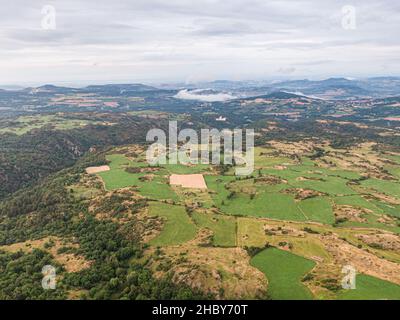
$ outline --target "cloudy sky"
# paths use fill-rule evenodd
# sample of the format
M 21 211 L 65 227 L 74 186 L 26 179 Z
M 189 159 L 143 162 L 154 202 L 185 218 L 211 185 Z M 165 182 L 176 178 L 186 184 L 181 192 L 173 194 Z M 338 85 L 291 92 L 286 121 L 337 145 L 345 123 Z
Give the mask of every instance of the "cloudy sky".
M 76 84 L 118 82 L 159 82 L 176 81 L 191 82 L 221 79 L 241 80 L 246 79 L 319 78 L 334 76 L 361 77 L 380 75 L 400 75 L 400 2 L 392 0 L 275 0 L 96 0 L 15 0 L 3 2 L 0 8 L 0 84 L 32 84 L 55 83 Z

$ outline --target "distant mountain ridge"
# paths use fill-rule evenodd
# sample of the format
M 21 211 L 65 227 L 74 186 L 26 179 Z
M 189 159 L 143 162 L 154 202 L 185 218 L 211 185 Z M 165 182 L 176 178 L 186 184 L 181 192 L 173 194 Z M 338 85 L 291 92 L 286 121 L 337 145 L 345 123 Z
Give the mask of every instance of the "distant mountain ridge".
M 387 76 L 362 79 L 352 79 L 341 77 L 336 77 L 319 80 L 300 79 L 296 80 L 273 81 L 261 80 L 249 80 L 243 81 L 221 80 L 189 84 L 165 84 L 157 86 L 135 83 L 92 85 L 80 88 L 65 87 L 48 84 L 36 87 L 31 87 L 18 90 L 6 90 L 6 92 L 38 94 L 96 93 L 114 95 L 135 94 L 142 95 L 153 92 L 157 92 L 163 95 L 168 95 L 173 96 L 181 90 L 195 90 L 200 89 L 215 90 L 214 94 L 229 92 L 234 96 L 241 97 L 254 97 L 266 95 L 278 92 L 287 92 L 312 97 L 334 100 L 369 98 L 380 98 L 400 95 L 400 77 Z M 0 88 L 0 94 L 6 94 L 3 89 Z
M 296 80 L 270 81 L 238 81 L 220 80 L 193 85 L 189 87 L 210 88 L 221 90 L 231 90 L 239 95 L 252 96 L 256 96 L 268 94 L 275 92 L 297 92 L 302 95 L 326 99 L 338 100 L 349 99 L 372 98 L 380 98 L 388 96 L 395 96 L 400 94 L 400 77 L 389 76 L 391 77 L 375 77 L 363 79 L 352 79 L 341 77 L 335 77 L 319 80 L 300 79 Z
M 293 93 L 282 91 L 277 91 L 265 95 L 261 95 L 248 98 L 246 100 L 265 99 L 288 99 L 305 98 L 305 96 Z

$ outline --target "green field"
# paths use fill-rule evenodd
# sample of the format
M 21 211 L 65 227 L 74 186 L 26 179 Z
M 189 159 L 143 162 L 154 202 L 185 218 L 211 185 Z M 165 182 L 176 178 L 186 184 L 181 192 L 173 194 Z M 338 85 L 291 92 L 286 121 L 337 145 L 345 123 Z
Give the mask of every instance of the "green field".
M 248 195 L 238 194 L 234 196 L 231 200 L 225 200 L 223 205 L 220 206 L 222 211 L 229 214 L 271 218 L 276 219 L 299 221 L 305 221 L 306 218 L 299 209 L 292 195 L 280 193 L 265 193 L 257 194 L 252 200 Z
M 141 168 L 145 171 L 148 166 L 141 156 L 135 159 L 129 158 L 122 154 L 107 155 L 111 171 L 99 173 L 104 182 L 106 190 L 114 190 L 126 187 L 135 187 L 141 195 L 153 200 L 149 202 L 149 215 L 163 218 L 163 225 L 159 234 L 148 243 L 153 246 L 169 246 L 182 245 L 194 239 L 198 231 L 204 228 L 212 232 L 211 245 L 221 247 L 250 246 L 263 247 L 267 241 L 277 247 L 281 240 L 289 241 L 292 246 L 292 253 L 274 247 L 263 250 L 251 259 L 251 265 L 263 272 L 268 280 L 268 295 L 275 300 L 288 299 L 304 300 L 314 298 L 311 292 L 302 281 L 303 277 L 313 269 L 315 262 L 304 257 L 318 256 L 328 262 L 331 258 L 318 238 L 312 237 L 299 238 L 281 235 L 267 235 L 264 230 L 265 221 L 257 218 L 266 218 L 304 223 L 311 221 L 319 222 L 332 228 L 335 222 L 333 211 L 334 205 L 346 205 L 371 211 L 363 215 L 367 220 L 366 222 L 343 221 L 340 227 L 369 227 L 400 233 L 400 227 L 377 221 L 383 213 L 399 217 L 399 206 L 390 205 L 368 196 L 368 191 L 376 190 L 396 197 L 399 191 L 391 189 L 398 186 L 398 182 L 373 179 L 361 181 L 361 186 L 349 183 L 353 179 L 360 178 L 359 173 L 343 170 L 332 170 L 315 167 L 311 160 L 296 166 L 286 158 L 259 156 L 258 161 L 260 172 L 256 171 L 252 177 L 235 177 L 230 170 L 224 175 L 215 175 L 208 165 L 196 165 L 188 166 L 177 164 L 160 166 L 157 171 L 152 171 L 150 180 L 144 181 L 147 172 L 129 173 L 126 168 Z M 339 292 L 339 299 L 395 299 L 399 297 L 399 286 L 376 278 L 361 275 L 357 276 L 358 290 Z M 168 176 L 173 173 L 182 174 L 203 173 L 208 189 L 201 192 L 178 187 L 171 188 L 168 183 Z M 294 188 L 310 189 L 323 193 L 306 199 L 296 198 L 294 193 L 285 191 Z M 288 169 L 280 170 L 270 167 L 280 163 L 284 160 Z M 184 205 L 199 205 L 188 216 Z M 177 204 L 168 204 L 159 200 L 172 200 Z
M 380 211 L 372 202 L 368 201 L 364 198 L 359 195 L 351 195 L 353 196 L 349 196 L 337 197 L 333 198 L 335 203 L 339 205 L 348 205 L 356 207 L 368 209 L 373 211 L 379 213 Z
M 237 245 L 241 247 L 247 246 L 262 247 L 266 244 L 266 237 L 265 232 L 263 229 L 263 221 L 256 219 L 247 217 L 243 218 L 238 216 L 237 221 Z
M 196 235 L 197 229 L 187 214 L 184 207 L 181 206 L 171 205 L 159 202 L 150 202 L 149 211 L 150 216 L 157 216 L 163 218 L 164 224 L 160 234 L 155 238 L 150 241 L 150 244 L 156 246 L 164 246 L 181 244 L 193 239 Z
M 307 274 L 316 264 L 312 261 L 285 251 L 274 248 L 270 248 L 262 251 L 256 255 L 251 260 L 251 265 L 263 272 L 268 280 L 268 292 L 270 297 L 275 300 L 309 300 L 313 298 L 312 294 L 310 291 L 301 281 L 305 274 Z
M 257 179 L 259 172 L 254 173 L 255 178 L 236 177 L 232 175 L 205 175 L 209 196 L 196 197 L 188 195 L 170 187 L 168 183 L 168 176 L 173 173 L 179 174 L 208 173 L 210 169 L 208 165 L 196 165 L 166 164 L 153 173 L 151 181 L 141 181 L 146 173 L 128 173 L 125 168 L 147 167 L 147 163 L 139 159 L 132 160 L 121 154 L 112 154 L 107 156 L 111 170 L 99 173 L 104 182 L 106 190 L 114 190 L 127 187 L 136 187 L 143 196 L 156 200 L 191 201 L 201 202 L 204 207 L 214 206 L 220 209 L 222 213 L 233 215 L 261 217 L 283 220 L 298 221 L 314 221 L 326 224 L 334 224 L 332 205 L 349 205 L 370 210 L 378 214 L 384 213 L 395 216 L 400 216 L 397 207 L 390 206 L 378 201 L 368 200 L 348 185 L 349 179 L 359 179 L 359 173 L 345 170 L 333 170 L 316 167 L 310 160 L 298 165 L 291 164 L 288 158 L 264 156 L 259 150 L 258 159 L 261 170 L 262 176 L 279 177 L 281 182 L 269 184 Z M 363 187 L 378 190 L 394 196 L 399 192 L 391 189 L 399 186 L 398 182 L 369 179 L 361 182 Z M 327 196 L 320 196 L 300 201 L 295 200 L 294 195 L 285 193 L 284 189 L 297 188 L 309 189 L 321 192 Z M 368 224 L 345 222 L 347 226 L 364 226 L 378 227 L 382 225 L 383 229 L 397 231 L 395 227 L 383 225 L 376 221 L 375 217 L 371 215 L 368 220 Z M 287 169 L 281 171 L 270 167 L 279 163 L 286 160 Z
M 191 215 L 198 226 L 210 229 L 213 233 L 213 245 L 227 247 L 231 247 L 236 245 L 236 223 L 235 218 L 228 216 L 220 215 L 209 213 L 203 213 L 195 212 Z
M 317 180 L 295 181 L 290 182 L 293 186 L 306 189 L 310 189 L 331 195 L 350 195 L 355 193 L 351 188 L 347 186 L 347 180 L 339 177 L 326 176 L 328 177 L 320 178 L 323 180 Z
M 355 193 L 347 184 L 349 180 L 347 179 L 355 179 L 359 177 L 359 175 L 350 171 L 338 170 L 330 170 L 319 168 L 309 165 L 298 165 L 294 166 L 290 166 L 284 170 L 279 170 L 270 168 L 261 170 L 263 174 L 268 174 L 277 176 L 288 181 L 289 186 L 301 188 L 310 189 L 328 194 L 329 195 L 351 195 Z
M 291 164 L 293 163 L 293 160 L 289 158 L 285 157 L 280 157 L 274 156 L 270 153 L 274 150 L 261 147 L 255 147 L 254 152 L 254 156 L 255 166 L 256 168 L 263 167 L 278 165 L 280 165 L 284 163 Z
M 128 173 L 125 169 L 129 167 L 144 167 L 148 164 L 144 162 L 133 162 L 122 154 L 114 154 L 110 155 L 107 155 L 106 159 L 110 162 L 110 171 L 100 172 L 99 175 L 104 181 L 106 190 L 114 190 L 127 187 L 136 186 L 141 194 L 146 197 L 153 199 L 164 199 L 179 200 L 176 194 L 168 184 L 168 179 L 162 175 L 165 171 L 160 171 L 156 173 L 151 181 L 141 181 L 140 178 L 145 176 L 145 173 Z
M 396 198 L 400 199 L 400 183 L 392 181 L 381 180 L 375 179 L 369 179 L 362 181 L 361 186 L 366 187 L 377 191 L 388 195 Z
M 4 128 L 0 128 L 0 133 L 13 133 L 17 135 L 21 135 L 25 134 L 34 129 L 38 129 L 46 126 L 50 126 L 57 130 L 68 130 L 83 127 L 91 123 L 96 124 L 101 124 L 101 122 L 88 120 L 84 119 L 74 119 L 64 118 L 59 116 L 53 115 L 43 115 L 39 116 L 22 116 L 18 118 L 10 125 Z
M 229 183 L 233 181 L 235 181 L 235 177 L 231 176 L 221 176 L 207 175 L 205 176 L 204 176 L 208 189 L 212 192 L 212 196 L 216 205 L 221 205 L 222 201 L 226 200 L 226 199 L 230 193 L 230 192 L 225 186 Z
M 351 289 L 343 291 L 339 294 L 338 298 L 342 300 L 400 300 L 400 286 L 393 283 L 370 276 L 362 274 L 358 274 L 356 278 L 356 289 L 351 290 Z
M 327 224 L 334 224 L 335 220 L 330 201 L 330 199 L 326 197 L 316 197 L 303 200 L 299 203 L 299 207 L 308 219 L 308 220 L 315 221 Z
M 391 205 L 387 204 L 377 201 L 373 201 L 374 205 L 380 210 L 384 213 L 395 217 L 400 218 L 400 205 Z

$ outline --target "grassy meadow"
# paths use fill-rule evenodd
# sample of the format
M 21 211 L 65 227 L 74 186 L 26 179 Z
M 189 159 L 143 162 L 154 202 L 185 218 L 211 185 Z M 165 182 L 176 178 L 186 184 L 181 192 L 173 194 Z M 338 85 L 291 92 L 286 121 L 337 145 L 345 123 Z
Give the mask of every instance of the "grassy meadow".
M 263 272 L 268 280 L 268 291 L 271 298 L 275 300 L 309 300 L 313 298 L 312 294 L 308 288 L 301 282 L 302 278 L 316 265 L 313 261 L 309 260 L 285 251 L 274 248 L 270 248 L 262 251 L 255 255 L 251 260 L 251 264 Z
M 358 171 L 337 167 L 322 167 L 319 162 L 305 155 L 297 161 L 288 156 L 278 156 L 271 149 L 256 147 L 255 170 L 251 176 L 239 177 L 234 175 L 234 168 L 229 167 L 224 170 L 208 165 L 193 165 L 169 164 L 151 167 L 146 164 L 143 153 L 135 156 L 122 153 L 110 153 L 106 157 L 111 170 L 97 174 L 103 180 L 105 191 L 116 191 L 129 187 L 139 195 L 148 199 L 148 216 L 162 219 L 162 226 L 148 243 L 151 247 L 182 248 L 182 256 L 186 256 L 185 250 L 196 250 L 199 246 L 224 250 L 256 248 L 264 248 L 267 243 L 270 248 L 262 250 L 250 259 L 248 265 L 262 272 L 268 284 L 267 295 L 273 299 L 287 299 L 306 300 L 315 298 L 364 299 L 400 299 L 399 286 L 394 283 L 361 274 L 357 276 L 358 290 L 333 292 L 317 291 L 314 296 L 305 284 L 310 282 L 317 287 L 321 284 L 316 280 L 301 281 L 316 266 L 332 277 L 341 278 L 340 270 L 333 268 L 335 258 L 327 248 L 324 237 L 334 234 L 362 250 L 366 248 L 383 259 L 399 261 L 400 255 L 377 247 L 373 248 L 362 242 L 356 233 L 367 233 L 377 231 L 400 234 L 400 182 L 395 178 L 387 180 L 364 176 Z M 169 175 L 174 174 L 195 174 L 203 174 L 207 187 L 205 191 L 169 185 Z M 197 244 L 198 238 L 205 229 L 210 235 L 207 243 Z M 226 281 L 233 275 L 225 271 L 218 276 Z M 77 195 L 86 197 L 85 190 L 76 189 Z M 237 260 L 229 261 L 229 268 L 234 268 Z M 188 264 L 195 264 L 200 262 L 191 260 Z M 387 197 L 391 202 L 386 202 L 382 197 Z M 397 172 L 392 164 L 391 172 Z M 340 207 L 349 210 L 339 212 Z M 342 214 L 339 220 L 338 212 Z

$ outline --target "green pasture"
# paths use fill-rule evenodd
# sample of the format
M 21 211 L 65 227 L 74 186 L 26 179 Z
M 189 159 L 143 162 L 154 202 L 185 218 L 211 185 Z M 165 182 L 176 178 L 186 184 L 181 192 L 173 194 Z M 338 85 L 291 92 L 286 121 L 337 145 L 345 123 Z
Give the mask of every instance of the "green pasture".
M 185 208 L 182 206 L 172 205 L 160 202 L 150 202 L 149 207 L 149 212 L 150 216 L 156 216 L 160 217 L 164 220 L 164 224 L 160 234 L 155 238 L 150 241 L 150 244 L 154 246 L 164 246 L 181 244 L 193 239 L 196 236 L 197 228 L 187 214 Z
M 400 199 L 400 184 L 399 182 L 384 180 L 374 179 L 373 178 L 362 181 L 361 184 L 364 187 L 369 188 L 388 195 L 396 198 Z
M 195 211 L 197 212 L 193 212 L 192 217 L 196 224 L 200 227 L 206 228 L 210 229 L 213 233 L 213 245 L 218 246 L 230 247 L 236 245 L 236 222 L 234 217 L 216 214 L 199 212 Z
M 400 286 L 396 284 L 370 276 L 362 274 L 358 274 L 356 278 L 356 289 L 352 289 L 344 290 L 338 295 L 338 299 L 345 300 L 400 300 Z
M 314 298 L 311 292 L 301 281 L 304 276 L 315 266 L 314 262 L 286 251 L 281 250 L 274 248 L 268 248 L 255 255 L 251 260 L 251 265 L 263 272 L 268 280 L 268 293 L 273 300 L 309 300 Z
M 129 167 L 147 166 L 147 163 L 143 162 L 138 163 L 134 163 L 124 155 L 120 154 L 114 154 L 112 155 L 107 155 L 106 159 L 109 161 L 110 170 L 98 173 L 104 182 L 106 190 L 114 190 L 127 187 L 136 186 L 141 194 L 152 199 L 164 199 L 179 200 L 176 194 L 168 184 L 168 177 L 164 177 L 161 173 L 163 173 L 163 170 L 155 172 L 152 181 L 141 181 L 140 178 L 145 176 L 145 173 L 130 173 L 125 170 Z
M 292 195 L 280 193 L 268 193 L 265 192 L 258 194 L 252 199 L 249 195 L 237 194 L 230 199 L 224 201 L 220 208 L 224 212 L 229 214 L 238 215 L 258 217 L 262 217 L 285 220 L 304 221 L 306 218 L 299 209 Z
M 327 224 L 334 224 L 335 220 L 330 199 L 326 197 L 315 197 L 300 201 L 299 206 L 300 209 L 309 220 L 315 221 Z

